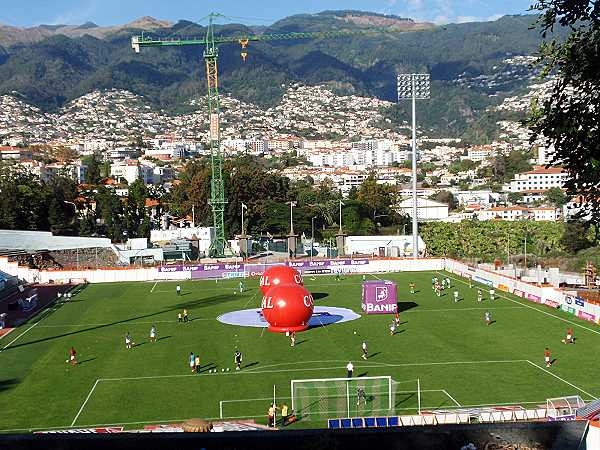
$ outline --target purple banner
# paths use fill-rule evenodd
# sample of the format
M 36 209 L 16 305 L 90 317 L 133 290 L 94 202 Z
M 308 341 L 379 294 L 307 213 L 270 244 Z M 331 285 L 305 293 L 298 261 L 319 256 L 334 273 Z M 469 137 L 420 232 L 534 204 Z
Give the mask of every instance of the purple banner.
M 578 317 L 580 318 L 588 321 L 595 322 L 595 315 L 587 313 L 583 311 L 578 311 Z
M 362 285 L 362 301 L 361 305 L 363 310 L 366 314 L 389 314 L 397 312 L 397 299 L 396 284 L 390 281 L 380 280 L 375 280 L 373 281 L 364 281 Z
M 541 297 L 538 296 L 533 294 L 527 294 L 527 299 L 534 301 L 534 302 L 541 303 Z
M 228 263 L 226 264 L 216 263 L 214 264 L 182 264 L 159 267 L 159 273 L 186 272 L 191 272 L 192 279 L 228 278 L 245 277 L 259 277 L 268 267 L 282 264 L 280 263 L 259 264 L 253 263 Z M 298 270 L 302 273 L 306 271 L 308 274 L 315 273 L 351 272 L 353 267 L 362 266 L 366 266 L 370 263 L 368 259 L 341 259 L 339 260 L 297 261 L 292 261 L 285 264 Z

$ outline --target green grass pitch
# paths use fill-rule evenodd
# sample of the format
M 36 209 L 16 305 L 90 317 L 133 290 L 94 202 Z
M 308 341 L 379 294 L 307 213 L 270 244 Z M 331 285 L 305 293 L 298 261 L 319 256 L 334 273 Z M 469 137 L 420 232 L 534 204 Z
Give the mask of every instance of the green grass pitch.
M 587 399 L 600 396 L 600 328 L 562 312 L 497 291 L 497 300 L 477 303 L 477 285 L 471 290 L 465 282 L 451 275 L 453 286 L 437 299 L 431 287 L 432 272 L 379 274 L 398 283 L 398 297 L 404 309 L 397 335 L 389 336 L 391 316 L 373 315 L 300 333 L 293 349 L 284 335 L 271 333 L 263 329 L 226 325 L 215 320 L 221 313 L 260 306 L 257 280 L 246 280 L 246 293 L 234 295 L 239 280 L 187 281 L 181 283 L 183 296 L 176 296 L 176 282 L 149 282 L 89 285 L 69 301 L 59 305 L 0 339 L 0 431 L 10 431 L 117 424 L 140 428 L 144 423 L 174 422 L 196 417 L 219 418 L 221 400 L 225 416 L 254 416 L 263 424 L 275 384 L 278 403 L 290 401 L 290 379 L 346 377 L 345 364 L 352 359 L 355 376 L 389 376 L 400 382 L 394 402 L 397 414 L 414 413 L 416 408 L 415 381 L 420 379 L 423 409 L 494 404 L 540 404 L 550 397 L 577 395 Z M 360 313 L 361 276 L 346 276 L 340 281 L 324 276 L 305 280 L 306 287 L 316 296 L 315 305 L 346 307 Z M 192 374 L 187 363 L 189 352 L 200 353 L 203 374 Z M 233 352 L 237 345 L 244 354 L 243 371 L 234 371 Z M 71 345 L 78 351 L 80 364 L 74 368 L 65 363 Z M 569 325 L 573 327 L 577 343 L 568 346 L 561 342 Z M 556 361 L 549 370 L 544 365 L 543 352 L 547 345 Z M 360 347 L 363 337 L 369 344 L 370 359 L 362 361 Z M 309 427 L 326 425 L 324 420 L 301 421 L 292 426 Z M 177 312 L 188 309 L 191 321 L 186 324 L 177 323 Z M 147 342 L 151 324 L 158 326 L 158 342 Z M 124 334 L 129 330 L 137 346 L 125 350 Z M 483 320 L 484 311 L 489 310 L 495 323 L 487 327 Z M 457 288 L 462 300 L 455 304 L 451 293 Z M 407 285 L 414 281 L 418 292 L 411 296 Z M 365 415 L 358 407 L 350 415 Z M 217 373 L 208 373 L 207 368 L 217 367 Z

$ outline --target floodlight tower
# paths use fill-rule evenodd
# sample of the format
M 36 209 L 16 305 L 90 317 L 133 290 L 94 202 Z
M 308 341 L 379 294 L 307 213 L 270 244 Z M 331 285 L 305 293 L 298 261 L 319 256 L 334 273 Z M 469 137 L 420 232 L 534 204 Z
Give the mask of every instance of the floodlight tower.
M 398 92 L 398 100 L 412 99 L 412 156 L 413 218 L 413 259 L 418 259 L 418 225 L 417 170 L 416 126 L 416 99 L 422 100 L 430 98 L 430 74 L 399 74 L 397 78 Z

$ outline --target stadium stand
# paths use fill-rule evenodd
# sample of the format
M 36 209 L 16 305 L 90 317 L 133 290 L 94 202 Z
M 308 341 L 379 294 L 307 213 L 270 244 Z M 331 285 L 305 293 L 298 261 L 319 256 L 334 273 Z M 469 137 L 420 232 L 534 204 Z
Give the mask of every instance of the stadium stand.
M 578 418 L 590 420 L 596 419 L 600 418 L 600 399 L 598 399 L 576 410 L 576 415 Z

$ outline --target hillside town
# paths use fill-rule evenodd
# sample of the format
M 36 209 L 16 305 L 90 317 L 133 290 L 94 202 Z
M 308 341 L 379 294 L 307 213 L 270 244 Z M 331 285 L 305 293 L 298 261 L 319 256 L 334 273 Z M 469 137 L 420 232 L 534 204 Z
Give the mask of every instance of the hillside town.
M 46 181 L 58 173 L 67 173 L 81 185 L 86 181 L 86 159 L 95 154 L 110 167 L 109 176 L 103 182 L 122 196 L 127 196 L 127 186 L 137 180 L 169 190 L 188 159 L 210 155 L 207 113 L 204 98 L 193 98 L 188 103 L 190 112 L 178 115 L 151 106 L 144 98 L 125 90 L 93 91 L 69 103 L 57 112 L 44 112 L 20 99 L 19 94 L 0 96 L 0 153 L 3 162 L 17 165 Z M 408 123 L 392 125 L 383 113 L 393 103 L 354 95 L 340 96 L 325 86 L 307 86 L 296 83 L 289 85 L 280 103 L 266 111 L 228 96 L 221 98 L 221 150 L 226 158 L 245 154 L 269 159 L 292 155 L 298 162 L 280 173 L 294 181 L 307 179 L 316 184 L 330 183 L 346 196 L 370 175 L 376 176 L 377 183 L 395 186 L 398 194 L 395 208 L 400 214 L 412 215 L 411 162 L 413 157 Z M 458 139 L 430 138 L 419 128 L 417 144 L 419 168 L 418 179 L 418 220 L 456 222 L 466 219 L 556 221 L 572 215 L 577 209 L 574 204 L 549 199 L 546 193 L 552 189 L 561 191 L 567 174 L 559 168 L 545 169 L 551 153 L 541 145 L 530 145 L 528 130 L 518 121 L 499 122 L 502 133 L 498 140 L 481 145 L 471 145 Z M 530 79 L 530 87 L 525 95 L 507 97 L 493 109 L 524 113 L 532 99 L 549 91 L 552 81 L 541 83 L 527 69 L 533 57 L 509 57 L 493 77 L 480 78 L 459 77 L 457 84 L 481 87 L 483 82 L 495 96 L 496 89 L 517 77 Z M 500 184 L 492 182 L 495 160 L 516 151 L 529 153 L 529 169 Z M 66 148 L 72 152 L 67 161 L 47 161 L 47 149 Z M 433 198 L 442 191 L 451 193 L 452 201 L 444 203 Z

